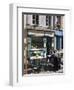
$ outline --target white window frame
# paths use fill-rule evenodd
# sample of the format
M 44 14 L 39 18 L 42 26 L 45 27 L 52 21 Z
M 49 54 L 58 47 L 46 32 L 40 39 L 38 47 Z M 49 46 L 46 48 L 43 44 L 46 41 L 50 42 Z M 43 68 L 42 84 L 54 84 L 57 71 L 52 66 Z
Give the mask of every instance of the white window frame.
M 39 20 L 38 20 L 38 24 L 37 24 L 36 16 L 37 16 L 37 14 L 34 14 L 32 15 L 32 23 L 33 25 L 39 25 Z M 35 19 L 33 19 L 33 15 L 35 15 Z M 35 23 L 33 23 L 33 20 L 35 21 Z M 39 19 L 39 15 L 38 15 L 38 19 Z
M 49 17 L 53 17 L 49 15 L 46 15 L 47 19 L 48 19 L 48 25 L 46 24 L 46 26 L 51 26 L 51 20 L 49 25 Z M 46 20 L 46 23 L 47 23 L 47 20 Z M 51 19 L 52 20 L 52 19 Z
M 69 66 L 67 61 L 68 57 L 67 59 L 67 54 L 65 54 L 67 52 L 67 48 L 65 46 L 65 43 L 66 45 L 65 41 L 67 40 L 68 34 L 70 30 L 70 8 L 66 8 L 56 7 L 52 6 L 52 7 L 45 8 L 39 7 L 41 8 L 37 7 L 25 7 L 25 5 L 19 4 L 11 4 L 10 7 L 10 84 L 13 85 L 23 85 L 32 84 L 30 85 L 34 84 L 33 85 L 40 83 L 44 83 L 49 82 L 49 83 L 54 82 L 55 82 L 55 83 L 60 81 L 61 82 L 66 82 L 66 80 L 68 81 L 70 79 L 69 74 L 69 70 L 68 72 Z M 22 43 L 21 45 L 22 39 L 22 12 L 37 13 L 49 13 L 56 14 L 54 13 L 59 14 L 65 14 L 64 23 L 65 21 L 64 25 L 64 29 L 65 33 L 66 31 L 68 32 L 64 34 L 67 36 L 64 39 L 64 47 L 65 47 L 64 50 L 65 53 L 64 54 L 65 66 L 66 70 L 63 72 L 67 73 L 61 76 L 53 74 L 53 77 L 52 75 L 48 75 L 48 73 L 46 77 L 46 75 L 43 75 L 43 77 L 39 75 L 34 75 L 22 76 Z M 47 81 L 48 80 L 50 81 Z

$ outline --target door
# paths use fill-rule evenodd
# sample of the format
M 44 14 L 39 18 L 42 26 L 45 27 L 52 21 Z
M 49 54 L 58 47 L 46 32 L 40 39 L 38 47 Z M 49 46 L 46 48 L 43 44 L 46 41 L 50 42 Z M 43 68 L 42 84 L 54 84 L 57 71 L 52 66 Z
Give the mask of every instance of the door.
M 49 55 L 50 51 L 52 48 L 52 38 L 51 37 L 47 37 L 47 44 L 46 42 L 47 50 L 47 55 Z

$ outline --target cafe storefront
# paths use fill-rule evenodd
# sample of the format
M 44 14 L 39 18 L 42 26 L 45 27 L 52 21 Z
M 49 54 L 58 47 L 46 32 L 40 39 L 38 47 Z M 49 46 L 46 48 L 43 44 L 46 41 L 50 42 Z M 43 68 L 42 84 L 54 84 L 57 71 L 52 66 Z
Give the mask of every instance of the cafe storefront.
M 29 29 L 28 34 L 28 57 L 31 57 L 30 52 L 31 51 L 33 50 L 34 53 L 34 50 L 39 50 L 39 49 L 43 52 L 43 56 L 46 57 L 46 56 L 49 52 L 49 49 L 53 49 L 54 47 L 54 32 L 50 31 L 36 31 L 32 30 L 31 32 Z
M 38 70 L 36 69 L 41 67 L 40 66 L 41 62 L 44 62 L 42 61 L 46 62 L 47 56 L 48 54 L 49 56 L 49 51 L 52 49 L 54 49 L 54 31 L 42 30 L 44 31 L 40 30 L 28 30 L 27 35 L 27 42 L 28 40 L 27 44 L 28 42 L 27 46 L 27 50 L 28 48 L 27 53 L 27 61 L 28 63 L 26 69 L 27 69 L 26 73 L 32 73 L 30 72 L 36 73 L 34 72 L 35 70 L 34 69 L 35 69 Z M 32 68 L 33 66 L 35 68 L 33 69 Z M 40 68 L 39 70 L 37 71 L 41 70 Z

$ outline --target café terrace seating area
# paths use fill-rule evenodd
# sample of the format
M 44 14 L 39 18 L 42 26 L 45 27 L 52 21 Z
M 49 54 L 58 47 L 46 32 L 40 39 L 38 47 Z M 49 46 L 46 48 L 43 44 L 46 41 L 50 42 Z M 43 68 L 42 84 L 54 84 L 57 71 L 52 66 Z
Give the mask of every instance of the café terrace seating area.
M 63 55 L 62 50 L 58 51 L 53 51 L 55 52 L 51 51 L 50 50 L 50 55 L 46 55 L 46 58 L 43 54 L 44 52 L 45 51 L 41 49 L 39 50 L 40 49 L 36 50 L 38 49 L 33 50 L 35 49 L 31 50 L 30 49 L 31 55 L 32 56 L 27 59 L 27 63 L 24 64 L 24 74 L 34 74 L 41 73 L 45 73 L 52 72 L 50 73 L 54 72 L 63 73 L 63 59 L 62 61 Z

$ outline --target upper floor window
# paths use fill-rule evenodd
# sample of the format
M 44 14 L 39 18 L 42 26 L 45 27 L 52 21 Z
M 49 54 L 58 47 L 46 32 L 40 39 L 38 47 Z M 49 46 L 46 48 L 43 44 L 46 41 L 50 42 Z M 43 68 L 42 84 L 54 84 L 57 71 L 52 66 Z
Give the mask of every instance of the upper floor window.
M 51 26 L 51 16 L 48 16 L 47 14 L 46 19 L 46 26 Z
M 34 25 L 38 25 L 39 23 L 39 15 L 35 14 L 32 16 L 32 22 Z
M 62 28 L 61 27 L 61 16 L 57 16 L 57 20 L 56 24 L 58 29 Z
M 63 22 L 62 19 L 64 18 L 60 18 L 63 16 L 59 15 L 54 15 L 53 18 L 53 29 L 58 29 L 59 31 L 62 27 Z
M 57 21 L 60 25 L 61 21 L 61 16 L 57 16 Z

